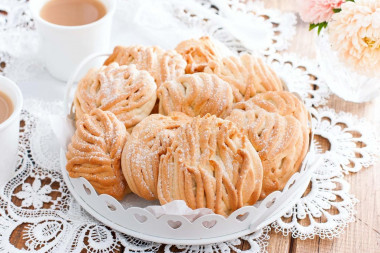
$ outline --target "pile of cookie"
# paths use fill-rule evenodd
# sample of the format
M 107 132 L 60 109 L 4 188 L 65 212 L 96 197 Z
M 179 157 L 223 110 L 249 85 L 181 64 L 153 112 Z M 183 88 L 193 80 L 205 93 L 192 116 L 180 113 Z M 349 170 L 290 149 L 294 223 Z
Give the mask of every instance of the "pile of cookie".
M 303 103 L 293 94 L 283 90 L 282 82 L 275 72 L 259 57 L 247 54 L 235 55 L 208 37 L 182 41 L 174 50 L 164 50 L 155 46 L 117 46 L 102 67 L 90 70 L 79 82 L 74 99 L 76 118 L 76 131 L 68 147 L 66 168 L 71 177 L 84 177 L 90 182 L 99 194 L 108 194 L 120 200 L 130 191 L 147 200 L 158 199 L 162 205 L 175 200 L 184 200 L 190 208 L 209 208 L 217 214 L 226 216 L 242 206 L 251 205 L 277 190 L 282 190 L 289 179 L 299 169 L 308 149 L 309 139 L 308 113 Z

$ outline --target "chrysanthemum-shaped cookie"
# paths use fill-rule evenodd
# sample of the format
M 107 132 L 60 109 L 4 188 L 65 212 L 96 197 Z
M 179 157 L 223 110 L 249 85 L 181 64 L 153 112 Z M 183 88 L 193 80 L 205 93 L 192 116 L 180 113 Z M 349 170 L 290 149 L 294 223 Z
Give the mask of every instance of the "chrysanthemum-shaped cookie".
M 150 200 L 157 199 L 157 186 L 160 157 L 166 153 L 168 147 L 171 145 L 177 129 L 182 125 L 191 119 L 191 118 L 181 113 L 175 113 L 169 116 L 166 116 L 158 114 L 153 114 L 149 116 L 142 121 L 134 128 L 132 133 L 125 145 L 122 156 L 122 169 L 131 191 L 143 198 Z
M 247 135 L 253 146 L 257 151 L 261 159 L 264 171 L 263 187 L 260 198 L 262 199 L 274 191 L 283 189 L 287 182 L 294 173 L 299 170 L 299 166 L 298 162 L 303 154 L 305 154 L 304 150 L 302 130 L 300 122 L 292 116 L 282 116 L 277 113 L 270 113 L 257 106 L 245 107 L 245 103 L 240 103 L 238 107 L 234 109 L 226 119 L 236 123 L 241 128 L 243 133 Z
M 165 204 L 174 200 L 184 200 L 191 209 L 206 207 L 221 215 L 228 215 L 235 210 L 243 206 L 254 204 L 259 197 L 262 185 L 262 165 L 260 159 L 252 145 L 249 141 L 232 122 L 221 119 L 207 114 L 204 118 L 196 117 L 178 129 L 172 144 L 168 149 L 166 155 L 162 156 L 159 168 L 159 177 L 157 190 L 160 203 Z
M 171 112 L 176 111 L 182 112 L 193 117 L 198 115 L 203 116 L 209 113 L 222 118 L 228 115 L 232 107 L 233 101 L 232 90 L 228 83 L 227 83 L 215 75 L 204 73 L 196 73 L 182 76 L 175 81 L 166 82 L 159 88 L 157 93 L 159 100 L 159 112 L 162 114 L 167 115 Z
M 119 66 L 116 62 L 108 66 L 104 66 L 99 69 L 93 69 L 79 82 L 75 96 L 74 102 L 76 113 L 76 118 L 80 119 L 82 115 L 90 112 L 95 108 L 113 112 L 119 120 L 123 122 L 128 131 L 144 118 L 150 114 L 156 102 L 156 85 L 151 75 L 146 71 L 138 70 L 135 65 L 123 66 Z
M 209 62 L 214 61 L 219 61 L 223 56 L 222 49 L 216 45 L 207 35 L 198 39 L 191 39 L 183 41 L 177 45 L 175 50 L 180 54 L 181 54 L 186 61 L 187 62 L 186 71 L 187 74 L 191 74 L 197 72 L 203 72 L 206 67 L 208 66 Z
M 258 93 L 270 91 L 277 91 L 283 89 L 281 80 L 273 70 L 260 58 L 248 54 L 244 54 L 239 57 L 232 56 L 223 58 L 221 61 L 211 61 L 204 71 L 207 73 L 214 73 L 230 84 L 233 90 L 234 102 L 237 102 L 249 99 Z
M 302 151 L 297 162 L 295 166 L 299 167 L 303 160 L 307 152 L 309 145 L 309 136 L 310 132 L 309 119 L 309 114 L 303 102 L 294 94 L 290 92 L 286 91 L 275 91 L 271 92 L 262 93 L 258 94 L 251 99 L 240 103 L 244 103 L 243 108 L 247 109 L 255 107 L 254 105 L 258 106 L 269 112 L 277 113 L 283 116 L 287 116 L 289 115 L 295 117 L 301 123 L 301 127 L 303 136 L 303 146 Z M 242 108 L 242 105 L 236 103 L 235 108 Z
M 112 62 L 116 62 L 120 65 L 124 65 L 135 64 L 138 70 L 145 70 L 149 72 L 153 77 L 158 87 L 164 82 L 174 80 L 185 73 L 186 62 L 176 51 L 172 50 L 164 50 L 156 46 L 130 46 L 126 47 L 120 46 L 116 46 L 114 49 L 113 54 L 105 61 L 104 65 L 108 65 L 112 63 Z
M 70 176 L 74 178 L 83 177 L 88 180 L 99 194 L 108 194 L 120 200 L 129 190 L 128 186 L 121 171 L 121 160 L 122 150 L 129 135 L 124 126 L 116 117 L 113 113 L 98 109 L 94 109 L 90 114 L 85 114 L 81 119 L 76 122 L 76 131 L 68 147 L 66 168 Z

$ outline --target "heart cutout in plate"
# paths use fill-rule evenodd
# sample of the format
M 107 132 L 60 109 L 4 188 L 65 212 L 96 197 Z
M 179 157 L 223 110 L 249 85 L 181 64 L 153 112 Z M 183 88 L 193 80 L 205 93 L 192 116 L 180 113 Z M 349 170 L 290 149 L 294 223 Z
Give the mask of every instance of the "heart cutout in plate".
M 241 214 L 237 216 L 236 215 L 236 219 L 242 222 L 242 221 L 246 220 L 249 214 L 248 212 Z
M 116 211 L 116 207 L 114 205 L 107 202 L 106 201 L 108 209 L 112 211 Z
M 134 215 L 137 221 L 140 221 L 138 222 L 142 223 L 146 222 L 148 218 L 144 215 L 142 215 L 135 213 Z
M 267 202 L 269 203 L 266 203 L 266 207 L 269 208 L 275 203 L 276 199 L 276 197 L 274 198 L 270 201 Z
M 217 221 L 216 220 L 213 220 L 209 221 L 203 221 L 202 224 L 204 227 L 210 229 L 216 225 Z
M 295 185 L 296 180 L 294 178 L 292 183 L 291 181 L 291 183 L 288 188 L 289 189 L 294 185 Z
M 83 183 L 83 187 L 87 195 L 91 195 L 91 190 L 84 184 Z
M 167 222 L 170 227 L 174 229 L 177 229 L 182 226 L 182 222 L 180 221 L 167 220 L 169 221 Z

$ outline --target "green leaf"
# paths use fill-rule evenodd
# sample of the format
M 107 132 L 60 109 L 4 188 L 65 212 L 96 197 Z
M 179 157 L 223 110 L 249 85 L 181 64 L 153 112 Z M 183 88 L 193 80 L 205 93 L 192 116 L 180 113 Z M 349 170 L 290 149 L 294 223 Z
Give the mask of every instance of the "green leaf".
M 318 29 L 318 35 L 319 35 L 323 27 L 324 26 L 319 26 Z
M 309 31 L 310 31 L 315 28 L 318 27 L 318 35 L 319 35 L 322 29 L 327 27 L 328 24 L 325 20 L 325 22 L 314 24 L 310 24 L 309 27 Z
M 322 29 L 327 27 L 328 23 L 326 21 L 321 23 L 320 24 L 320 25 L 318 29 L 318 35 L 319 35 Z
M 334 14 L 335 13 L 337 13 L 341 12 L 341 8 L 337 8 L 339 9 L 333 9 Z
M 319 26 L 319 24 L 310 24 L 309 27 L 309 31 L 310 31 L 315 28 Z

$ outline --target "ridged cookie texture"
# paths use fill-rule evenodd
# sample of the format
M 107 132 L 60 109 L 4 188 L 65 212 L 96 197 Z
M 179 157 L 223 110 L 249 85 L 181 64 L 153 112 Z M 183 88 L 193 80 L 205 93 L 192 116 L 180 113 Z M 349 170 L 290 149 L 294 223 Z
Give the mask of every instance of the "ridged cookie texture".
M 215 44 L 215 43 L 211 38 L 207 36 L 203 36 L 198 39 L 191 39 L 183 41 L 177 45 L 176 50 L 185 59 L 187 64 L 186 69 L 186 74 L 190 74 L 198 72 L 203 72 L 210 62 L 219 61 L 225 54 L 222 48 Z M 226 53 L 230 55 L 230 52 Z
M 157 87 L 151 75 L 146 71 L 138 70 L 135 65 L 124 66 L 120 66 L 116 63 L 113 64 L 96 69 L 90 70 L 84 78 L 80 80 L 77 89 L 74 100 L 76 115 L 76 120 L 80 119 L 82 115 L 90 113 L 93 109 L 98 108 L 106 111 L 110 111 L 114 113 L 118 119 L 124 123 L 125 127 L 129 130 L 151 113 L 156 101 L 156 91 Z
M 169 116 L 166 116 L 158 114 L 152 114 L 139 123 L 133 130 L 131 135 L 125 145 L 122 156 L 122 169 L 125 177 L 132 192 L 143 198 L 150 200 L 157 199 L 157 188 L 159 165 L 161 156 L 166 154 L 168 148 L 171 144 L 178 128 L 191 119 L 191 118 L 181 113 L 174 113 Z
M 116 61 L 120 65 L 124 65 L 135 64 L 138 70 L 145 70 L 149 72 L 153 77 L 158 87 L 163 83 L 167 81 L 174 80 L 185 73 L 186 62 L 180 54 L 173 50 L 164 50 L 159 47 L 155 46 L 143 46 L 139 45 L 135 46 L 116 46 L 111 56 L 105 61 L 104 65 L 108 65 Z
M 83 177 L 88 180 L 99 194 L 108 194 L 120 200 L 129 190 L 128 186 L 121 171 L 121 157 L 123 148 L 129 135 L 122 122 L 120 122 L 112 112 L 104 111 L 95 108 L 90 114 L 85 114 L 76 123 L 77 128 L 66 153 L 67 163 L 66 168 L 70 177 L 76 178 Z
M 283 90 L 282 83 L 278 76 L 269 65 L 264 62 L 262 58 L 246 54 L 239 56 L 231 56 L 222 58 L 220 61 L 211 61 L 203 72 L 215 74 L 231 85 L 234 97 L 234 102 L 238 102 L 247 100 L 259 93 L 270 91 L 276 91 Z
M 308 150 L 310 143 L 310 137 L 311 127 L 309 124 L 309 119 L 310 115 L 306 107 L 302 101 L 294 94 L 290 92 L 286 91 L 274 91 L 270 92 L 257 94 L 257 95 L 248 101 L 244 102 L 244 108 L 249 108 L 255 105 L 260 107 L 269 112 L 277 113 L 283 116 L 292 116 L 297 119 L 300 123 L 303 137 L 303 143 L 302 150 L 297 161 L 295 165 L 298 168 L 301 164 Z M 238 104 L 234 106 L 237 108 L 242 105 Z
M 246 108 L 246 103 L 239 103 L 226 119 L 236 123 L 241 129 L 243 133 L 247 135 L 254 148 L 256 149 L 262 161 L 264 172 L 263 186 L 260 198 L 261 200 L 274 191 L 282 190 L 292 175 L 299 170 L 299 162 L 304 153 L 304 144 L 301 125 L 299 121 L 292 116 L 282 116 L 277 113 L 270 113 L 259 107 L 252 105 Z
M 157 93 L 159 100 L 159 113 L 166 115 L 172 112 L 177 111 L 182 112 L 192 117 L 199 116 L 197 115 L 203 116 L 208 113 L 223 118 L 229 114 L 232 108 L 233 102 L 232 90 L 228 83 L 227 83 L 215 75 L 204 73 L 196 73 L 181 76 L 175 81 L 166 82 L 159 88 Z
M 259 156 L 246 136 L 231 122 L 209 115 L 202 117 L 197 117 L 179 128 L 172 144 L 168 149 L 166 155 L 162 156 L 159 168 L 159 177 L 157 190 L 160 203 L 165 204 L 174 200 L 184 200 L 189 207 L 193 209 L 206 207 L 221 215 L 228 215 L 242 206 L 255 204 L 260 195 L 262 186 L 263 170 Z

